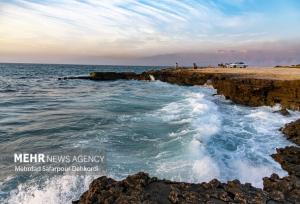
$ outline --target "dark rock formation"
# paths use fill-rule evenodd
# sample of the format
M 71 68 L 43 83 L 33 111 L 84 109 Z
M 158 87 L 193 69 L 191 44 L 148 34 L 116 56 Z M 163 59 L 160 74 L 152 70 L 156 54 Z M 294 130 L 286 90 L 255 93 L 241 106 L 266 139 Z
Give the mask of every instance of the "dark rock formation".
M 268 194 L 270 198 L 268 201 L 270 203 L 299 203 L 300 199 L 300 182 L 299 178 L 293 175 L 282 178 L 279 178 L 279 176 L 275 174 L 272 174 L 270 178 L 265 177 L 263 180 L 264 184 L 264 189 Z
M 295 175 L 299 177 L 300 177 L 300 148 L 295 146 L 288 146 L 290 147 L 281 148 L 277 149 L 277 153 L 272 155 L 272 156 L 276 162 L 277 161 L 282 167 L 285 170 L 291 175 Z
M 285 127 L 281 129 L 281 130 L 289 140 L 297 144 L 298 145 L 300 145 L 300 119 L 298 120 L 285 125 Z
M 260 189 L 252 187 L 250 184 L 242 184 L 237 180 L 231 181 L 227 183 L 221 183 L 215 179 L 208 183 L 194 184 L 175 182 L 164 180 L 159 180 L 155 177 L 151 178 L 146 174 L 141 172 L 132 176 L 129 176 L 125 179 L 121 181 L 116 181 L 105 176 L 97 179 L 92 182 L 88 191 L 81 196 L 79 201 L 75 201 L 74 203 L 82 204 L 103 203 L 160 203 L 164 204 L 173 203 L 217 203 L 221 204 L 226 203 L 265 203 L 269 198 L 267 194 Z
M 274 174 L 269 178 L 263 178 L 264 184 L 264 191 L 268 192 L 271 199 L 280 203 L 299 203 L 300 199 L 300 148 L 293 146 L 288 147 L 277 149 L 277 153 L 272 155 L 275 160 L 280 163 L 281 167 L 286 170 L 290 174 L 287 177 L 279 178 L 278 175 Z
M 128 177 L 121 181 L 116 181 L 110 178 L 103 176 L 93 181 L 90 185 L 89 190 L 82 195 L 78 201 L 74 201 L 73 204 L 128 203 L 147 203 L 151 204 L 158 203 L 166 204 L 170 203 L 210 203 L 214 204 L 237 203 L 253 204 L 268 203 L 298 203 L 300 196 L 300 186 L 299 179 L 295 176 L 289 176 L 282 178 L 275 174 L 274 174 L 269 178 L 264 178 L 264 189 L 259 189 L 254 187 L 247 183 L 242 185 L 238 180 L 230 181 L 226 183 L 222 183 L 215 179 L 207 183 L 194 184 L 178 182 L 173 182 L 166 180 L 159 180 L 154 177 L 151 178 L 146 174 L 142 172 Z
M 137 79 L 137 74 L 133 72 L 94 72 L 90 73 L 91 80 L 113 80 L 124 79 L 128 80 L 133 79 Z

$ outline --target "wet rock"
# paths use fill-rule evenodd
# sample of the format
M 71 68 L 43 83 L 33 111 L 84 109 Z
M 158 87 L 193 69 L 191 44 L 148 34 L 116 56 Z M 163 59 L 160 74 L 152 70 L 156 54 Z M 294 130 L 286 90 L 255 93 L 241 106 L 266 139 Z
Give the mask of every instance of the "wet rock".
M 297 144 L 300 145 L 300 118 L 299 120 L 286 124 L 284 128 L 281 129 L 281 130 L 285 135 L 287 138 L 288 139 Z
M 299 177 L 295 176 L 294 175 L 281 178 L 276 174 L 272 174 L 270 178 L 266 177 L 263 179 L 264 185 L 264 189 L 268 194 L 270 198 L 269 201 L 273 201 L 273 203 L 299 203 L 300 199 L 300 182 Z
M 91 73 L 90 74 L 90 79 L 93 80 L 115 80 L 124 79 L 128 80 L 133 79 L 137 79 L 137 74 L 133 72 L 93 72 Z
M 215 179 L 208 183 L 193 184 L 178 182 L 173 182 L 166 180 L 160 180 L 156 178 L 151 178 L 145 173 L 142 172 L 128 177 L 122 181 L 118 181 L 105 177 L 101 177 L 93 181 L 90 186 L 88 191 L 83 194 L 78 201 L 74 201 L 73 203 L 83 204 L 94 203 L 160 203 L 164 204 L 173 203 L 217 203 L 221 204 L 226 203 L 265 203 L 267 199 L 269 199 L 268 195 L 260 189 L 253 187 L 249 184 L 242 184 L 237 180 L 226 183 L 222 183 Z
M 274 113 L 278 113 L 284 116 L 289 116 L 290 115 L 289 111 L 285 108 L 283 108 L 277 111 L 274 111 Z
M 300 148 L 295 146 L 290 146 L 288 147 L 276 149 L 277 153 L 272 155 L 271 155 L 274 159 L 276 161 L 281 165 L 283 169 L 287 171 L 290 175 L 295 175 L 299 177 L 300 177 Z

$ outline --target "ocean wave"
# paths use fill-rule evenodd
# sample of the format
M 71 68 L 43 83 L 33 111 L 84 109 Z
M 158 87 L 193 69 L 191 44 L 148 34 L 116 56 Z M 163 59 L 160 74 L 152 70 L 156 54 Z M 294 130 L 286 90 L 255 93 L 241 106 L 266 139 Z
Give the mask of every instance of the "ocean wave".
M 55 176 L 50 178 L 43 182 L 39 182 L 41 178 L 37 178 L 29 182 L 18 185 L 17 189 L 13 190 L 10 194 L 9 198 L 5 202 L 9 204 L 36 204 L 47 203 L 52 204 L 56 203 L 59 204 L 66 203 L 70 203 L 75 200 L 78 199 L 81 194 L 84 190 L 87 190 L 89 185 L 92 180 L 96 178 L 95 176 L 87 176 L 65 175 L 60 176 Z

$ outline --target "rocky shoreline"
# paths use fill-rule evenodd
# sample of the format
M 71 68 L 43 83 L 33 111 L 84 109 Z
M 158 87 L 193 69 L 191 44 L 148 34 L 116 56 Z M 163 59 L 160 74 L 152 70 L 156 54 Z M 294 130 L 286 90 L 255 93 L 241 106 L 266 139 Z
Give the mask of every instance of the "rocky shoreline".
M 250 106 L 263 106 L 261 105 L 273 106 L 276 104 L 280 104 L 283 108 L 287 108 L 293 110 L 300 110 L 300 77 L 290 80 L 283 79 L 275 75 L 260 75 L 246 74 L 231 72 L 229 73 L 225 72 L 214 72 L 202 70 L 201 71 L 190 69 L 162 69 L 164 70 L 149 71 L 138 74 L 131 72 L 113 73 L 115 72 L 95 72 L 91 73 L 88 79 L 93 80 L 116 80 L 120 79 L 127 80 L 151 80 L 150 76 L 152 76 L 158 80 L 174 84 L 191 86 L 196 85 L 211 85 L 216 89 L 218 94 L 223 95 L 228 99 L 232 100 L 235 103 Z
M 186 183 L 174 182 L 166 180 L 160 180 L 154 177 L 150 178 L 148 174 L 141 172 L 120 181 L 116 181 L 104 176 L 97 179 L 92 182 L 88 191 L 81 196 L 79 201 L 72 202 L 75 204 L 88 203 L 161 203 L 165 204 L 172 203 L 216 203 L 220 204 L 227 203 L 276 203 L 280 202 L 289 203 L 295 203 L 299 200 L 295 194 L 295 185 L 294 180 L 289 177 L 287 177 L 280 179 L 275 173 L 269 178 L 264 178 L 264 190 L 251 186 L 251 184 L 241 184 L 238 180 L 230 181 L 226 183 L 222 183 L 215 179 L 207 183 L 194 184 Z M 288 190 L 284 188 L 288 186 Z
M 281 128 L 281 130 L 287 138 L 289 140 L 298 145 L 300 145 L 300 119 L 298 120 L 285 125 L 285 127 Z
M 222 183 L 216 179 L 209 182 L 205 182 L 197 184 L 178 182 L 174 182 L 166 180 L 160 180 L 155 177 L 150 178 L 148 174 L 142 172 L 132 175 L 121 181 L 116 181 L 105 176 L 95 179 L 90 185 L 88 191 L 82 194 L 79 200 L 72 203 L 75 204 L 86 204 L 109 203 L 167 203 L 210 203 L 214 204 L 233 203 L 251 203 L 256 204 L 265 203 L 269 204 L 282 203 L 299 203 L 300 197 L 300 170 L 299 166 L 300 156 L 300 148 L 296 147 L 285 147 L 277 150 L 277 153 L 271 156 L 281 164 L 282 168 L 288 171 L 289 176 L 281 178 L 276 174 L 263 178 L 263 189 L 253 187 L 250 183 L 242 184 L 237 180 Z
M 94 180 L 90 185 L 88 191 L 82 194 L 79 200 L 72 202 L 77 204 L 100 203 L 215 203 L 219 204 L 226 203 L 300 203 L 300 149 L 297 145 L 288 147 L 277 149 L 277 153 L 272 156 L 290 175 L 282 178 L 275 174 L 263 179 L 264 187 L 263 189 L 256 188 L 247 183 L 242 185 L 238 180 L 222 183 L 215 179 L 207 183 L 194 184 L 164 180 L 160 180 L 147 174 L 142 172 L 128 177 L 121 181 L 116 181 L 110 178 L 104 176 Z M 87 77 L 81 77 L 81 79 L 100 80 L 150 80 L 154 77 L 155 79 L 170 83 L 181 85 L 210 85 L 217 89 L 217 93 L 222 95 L 236 103 L 251 106 L 258 106 L 265 105 L 272 106 L 279 103 L 283 109 L 283 113 L 287 113 L 286 109 L 296 110 L 300 110 L 300 80 L 296 79 L 290 80 L 282 80 L 275 77 L 264 77 L 262 78 L 249 74 L 213 72 L 199 72 L 189 69 L 164 69 L 164 70 L 144 72 L 140 74 L 128 72 L 121 73 L 107 72 L 93 72 Z M 290 123 L 281 129 L 284 135 L 291 141 L 300 146 L 300 120 Z

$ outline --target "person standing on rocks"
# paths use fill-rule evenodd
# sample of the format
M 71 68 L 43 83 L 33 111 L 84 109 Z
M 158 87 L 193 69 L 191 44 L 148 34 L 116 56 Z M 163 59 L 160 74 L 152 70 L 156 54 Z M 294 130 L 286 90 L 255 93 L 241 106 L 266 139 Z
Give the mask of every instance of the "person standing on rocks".
M 198 68 L 196 63 L 193 63 L 193 68 L 196 69 Z

